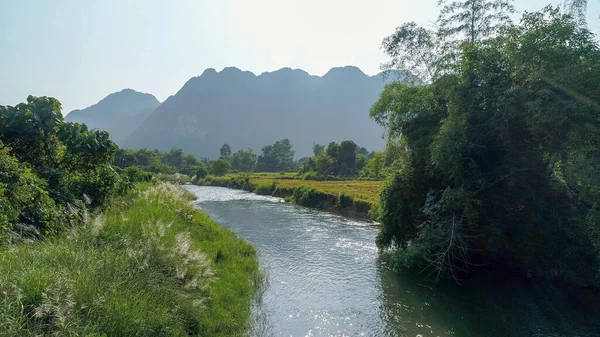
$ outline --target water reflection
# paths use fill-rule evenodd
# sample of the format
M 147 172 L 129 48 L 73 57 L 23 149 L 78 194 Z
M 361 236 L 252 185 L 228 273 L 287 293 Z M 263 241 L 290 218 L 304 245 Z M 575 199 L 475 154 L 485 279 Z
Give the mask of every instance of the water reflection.
M 212 218 L 252 243 L 257 249 L 265 278 L 262 296 L 253 309 L 256 323 L 254 334 L 258 336 L 524 336 L 600 336 L 600 307 L 597 294 L 577 291 L 557 285 L 537 285 L 524 280 L 506 282 L 503 273 L 475 285 L 458 286 L 451 282 L 433 284 L 422 280 L 398 276 L 387 269 L 385 258 L 380 258 L 374 243 L 377 230 L 367 224 L 326 213 L 283 203 L 281 199 L 254 195 L 246 192 L 215 187 L 202 187 L 188 186 L 189 190 L 198 196 L 199 204 Z
M 453 282 L 439 282 L 435 284 L 431 282 L 409 277 L 403 277 L 393 273 L 385 267 L 385 261 L 380 260 L 378 271 L 381 275 L 383 302 L 385 308 L 382 313 L 388 329 L 394 336 L 600 336 L 600 303 L 597 292 L 569 287 L 562 285 L 532 282 L 510 276 L 508 283 L 506 274 L 487 275 L 485 280 L 474 280 L 459 286 Z

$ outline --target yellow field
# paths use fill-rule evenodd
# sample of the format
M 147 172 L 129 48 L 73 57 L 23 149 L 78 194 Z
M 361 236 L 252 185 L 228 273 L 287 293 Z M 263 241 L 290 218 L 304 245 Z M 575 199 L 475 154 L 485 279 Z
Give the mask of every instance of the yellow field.
M 363 181 L 359 180 L 337 181 L 322 181 L 304 180 L 298 179 L 296 173 L 287 173 L 283 174 L 275 173 L 251 173 L 249 174 L 232 174 L 231 177 L 238 177 L 247 175 L 252 184 L 270 183 L 274 181 L 278 182 L 278 188 L 294 188 L 302 185 L 317 189 L 329 194 L 337 195 L 342 193 L 356 200 L 365 201 L 371 203 L 375 203 L 378 199 L 383 185 L 383 181 Z

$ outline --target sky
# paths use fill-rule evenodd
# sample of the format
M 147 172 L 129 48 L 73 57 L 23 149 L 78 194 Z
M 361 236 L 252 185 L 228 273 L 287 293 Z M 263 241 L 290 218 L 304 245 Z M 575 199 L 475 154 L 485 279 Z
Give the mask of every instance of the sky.
M 388 59 L 380 49 L 381 40 L 404 22 L 414 21 L 423 26 L 431 26 L 438 13 L 437 0 L 246 0 L 101 0 L 0 0 L 0 105 L 14 105 L 25 100 L 28 95 L 57 97 L 62 103 L 64 113 L 90 106 L 111 93 L 127 88 L 153 94 L 161 101 L 176 93 L 189 78 L 200 75 L 206 68 L 222 69 L 231 65 L 257 74 L 286 67 L 299 68 L 315 75 L 322 75 L 333 67 L 355 65 L 371 76 L 379 72 L 379 65 Z M 550 3 L 561 4 L 560 0 L 515 0 L 515 6 L 519 12 L 537 10 Z M 589 0 L 589 26 L 596 33 L 600 32 L 600 0 Z

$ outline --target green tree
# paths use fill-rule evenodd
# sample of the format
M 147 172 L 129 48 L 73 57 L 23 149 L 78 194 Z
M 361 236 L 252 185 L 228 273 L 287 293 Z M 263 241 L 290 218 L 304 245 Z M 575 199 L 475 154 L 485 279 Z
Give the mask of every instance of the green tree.
M 216 175 L 217 176 L 222 176 L 226 174 L 231 168 L 231 165 L 228 159 L 221 158 L 211 162 L 210 170 L 212 174 Z
M 257 161 L 257 155 L 250 149 L 244 150 L 242 149 L 233 154 L 231 161 L 231 165 L 233 169 L 243 172 L 248 172 L 253 171 L 256 165 Z
M 226 143 L 221 147 L 220 152 L 220 158 L 228 158 L 231 156 L 232 152 L 230 146 Z
M 183 150 L 179 148 L 172 148 L 169 152 L 162 155 L 162 162 L 166 164 L 174 167 L 178 169 L 182 168 L 184 166 L 185 156 Z
M 313 152 L 314 156 L 316 156 L 325 151 L 325 146 L 320 144 L 314 144 L 313 147 Z
M 557 277 L 585 285 L 597 284 L 599 240 L 595 244 L 594 227 L 597 223 L 598 187 L 598 151 L 600 123 L 600 87 L 591 84 L 600 82 L 600 50 L 592 34 L 555 9 L 547 8 L 542 12 L 525 14 L 520 24 L 462 43 L 454 71 L 432 77 L 431 83 L 419 86 L 395 83 L 387 86 L 371 110 L 371 116 L 386 128 L 391 141 L 399 138 L 393 170 L 381 196 L 382 224 L 377 240 L 378 247 L 397 249 L 396 263 L 407 267 L 432 268 L 438 275 L 445 274 L 458 278 L 457 274 L 481 264 L 493 263 L 519 269 L 534 275 Z
M 199 164 L 195 173 L 195 175 L 197 179 L 201 179 L 205 178 L 208 174 L 208 172 L 204 164 Z
M 375 152 L 372 158 L 367 161 L 363 170 L 365 172 L 360 175 L 370 176 L 376 179 L 383 179 L 383 172 L 385 165 L 385 156 L 384 152 Z
M 330 142 L 327 147 L 326 151 L 327 155 L 334 159 L 335 160 L 337 160 L 338 156 L 339 149 L 339 145 L 335 142 Z
M 349 140 L 344 140 L 339 144 L 337 156 L 336 160 L 338 168 L 337 169 L 340 174 L 346 176 L 356 175 L 356 163 L 357 151 L 358 147 L 353 141 Z
M 257 171 L 264 172 L 291 171 L 294 167 L 294 162 L 293 158 L 295 153 L 290 141 L 288 139 L 284 139 L 275 142 L 273 145 L 268 145 L 262 148 L 262 154 L 258 156 L 257 165 Z

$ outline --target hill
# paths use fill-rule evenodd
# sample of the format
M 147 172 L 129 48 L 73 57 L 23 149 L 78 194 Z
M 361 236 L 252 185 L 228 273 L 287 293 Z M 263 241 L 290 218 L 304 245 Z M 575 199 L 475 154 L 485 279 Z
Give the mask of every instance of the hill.
M 82 123 L 86 124 L 90 129 L 101 129 L 110 132 L 112 138 L 119 146 L 123 145 L 124 141 L 161 103 L 151 94 L 143 93 L 130 89 L 126 89 L 109 95 L 96 104 L 81 110 L 74 110 L 65 116 L 66 121 Z
M 170 97 L 156 109 L 123 144 L 130 148 L 157 148 L 163 150 L 178 147 L 197 156 L 213 158 L 217 157 L 222 144 L 227 143 L 235 150 L 250 147 L 258 153 L 263 146 L 284 138 L 290 139 L 296 151 L 297 158 L 311 154 L 313 143 L 327 144 L 331 141 L 350 139 L 369 149 L 378 149 L 384 147 L 383 129 L 368 117 L 369 107 L 375 102 L 385 83 L 383 75 L 369 76 L 356 67 L 331 68 L 324 76 L 313 76 L 302 70 L 286 68 L 258 75 L 232 67 L 226 68 L 219 72 L 212 69 L 205 70 L 201 76 L 191 78 L 175 95 Z

